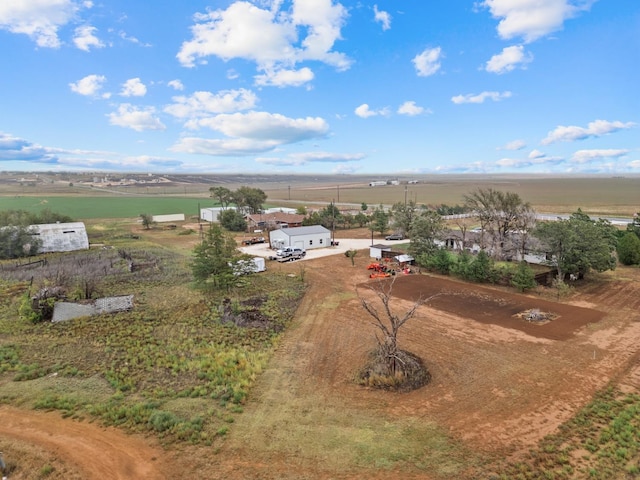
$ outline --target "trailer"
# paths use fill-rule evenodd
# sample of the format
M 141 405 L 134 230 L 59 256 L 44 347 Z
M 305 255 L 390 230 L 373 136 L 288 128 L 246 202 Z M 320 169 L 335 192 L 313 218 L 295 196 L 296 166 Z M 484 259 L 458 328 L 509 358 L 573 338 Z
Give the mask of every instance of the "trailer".
M 243 246 L 244 245 L 249 245 L 265 243 L 265 238 L 263 237 L 251 237 L 253 238 L 246 239 L 242 241 Z
M 266 265 L 264 257 L 253 257 L 249 259 L 243 259 L 231 264 L 235 275 L 241 275 L 262 272 L 266 270 Z

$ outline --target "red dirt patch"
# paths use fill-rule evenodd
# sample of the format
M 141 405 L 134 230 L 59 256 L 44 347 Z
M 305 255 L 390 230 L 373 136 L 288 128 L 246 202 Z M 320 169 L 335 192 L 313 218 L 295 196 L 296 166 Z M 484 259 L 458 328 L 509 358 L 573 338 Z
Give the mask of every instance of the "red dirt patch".
M 556 340 L 567 340 L 580 328 L 588 324 L 600 321 L 604 316 L 603 312 L 528 296 L 495 290 L 478 285 L 463 283 L 443 278 L 421 275 L 410 275 L 397 278 L 393 291 L 394 296 L 411 301 L 436 295 L 427 305 L 433 308 L 484 323 L 519 330 L 535 337 Z M 531 309 L 535 309 L 555 315 L 554 320 L 543 324 L 528 322 L 516 315 Z

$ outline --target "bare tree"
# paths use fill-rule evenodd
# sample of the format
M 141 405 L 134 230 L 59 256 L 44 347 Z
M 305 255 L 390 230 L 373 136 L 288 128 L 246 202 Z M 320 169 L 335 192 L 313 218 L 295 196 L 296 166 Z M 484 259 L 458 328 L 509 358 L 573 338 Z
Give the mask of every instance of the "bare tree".
M 425 299 L 421 297 L 415 301 L 409 309 L 399 314 L 391 308 L 392 292 L 397 276 L 391 280 L 380 280 L 365 287 L 374 293 L 382 307 L 381 310 L 371 301 L 359 296 L 361 304 L 365 310 L 373 319 L 372 324 L 379 330 L 375 337 L 379 346 L 375 352 L 375 357 L 379 362 L 370 370 L 377 370 L 385 377 L 403 384 L 410 384 L 415 388 L 426 384 L 431 377 L 422 364 L 419 358 L 398 348 L 398 335 L 400 330 L 410 319 L 414 317 L 419 307 L 431 300 L 434 296 Z
M 478 189 L 465 196 L 465 205 L 475 213 L 481 223 L 483 240 L 485 233 L 489 234 L 489 239 L 491 243 L 491 255 L 498 259 L 502 259 L 506 242 L 509 236 L 517 227 L 518 221 L 525 212 L 531 211 L 530 205 L 522 200 L 518 194 L 511 192 L 503 192 L 490 189 Z
M 470 227 L 475 223 L 475 219 L 473 217 L 461 216 L 454 220 L 455 225 L 459 228 L 461 239 L 460 251 L 465 249 L 465 248 L 469 247 L 467 238 L 467 234 Z

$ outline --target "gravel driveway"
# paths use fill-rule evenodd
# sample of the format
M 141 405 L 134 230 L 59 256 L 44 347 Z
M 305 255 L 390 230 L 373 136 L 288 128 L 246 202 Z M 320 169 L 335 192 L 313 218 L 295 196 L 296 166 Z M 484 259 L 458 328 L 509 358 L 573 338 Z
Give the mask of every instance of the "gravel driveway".
M 357 250 L 368 249 L 371 245 L 371 239 L 338 239 L 340 245 L 336 246 L 306 250 L 305 260 L 313 259 L 331 255 L 343 254 L 348 250 L 353 249 Z M 240 247 L 241 252 L 248 254 L 267 258 L 271 256 L 275 256 L 275 250 L 271 249 L 267 243 Z M 402 241 L 396 242 L 393 241 L 384 243 L 390 245 L 396 243 L 403 243 Z

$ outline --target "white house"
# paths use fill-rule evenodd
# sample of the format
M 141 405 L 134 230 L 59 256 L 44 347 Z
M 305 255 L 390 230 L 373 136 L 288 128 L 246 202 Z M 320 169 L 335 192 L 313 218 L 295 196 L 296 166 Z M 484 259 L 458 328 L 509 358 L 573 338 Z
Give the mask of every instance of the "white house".
M 289 228 L 283 228 L 276 230 L 269 231 L 270 244 L 272 248 L 277 249 L 289 246 L 298 247 L 304 250 L 308 250 L 318 248 L 322 248 L 331 246 L 331 231 L 320 225 L 308 226 Z
M 72 222 L 70 223 L 59 223 L 31 225 L 30 230 L 34 236 L 41 240 L 41 245 L 39 253 L 62 252 L 89 249 L 89 242 L 84 222 Z

